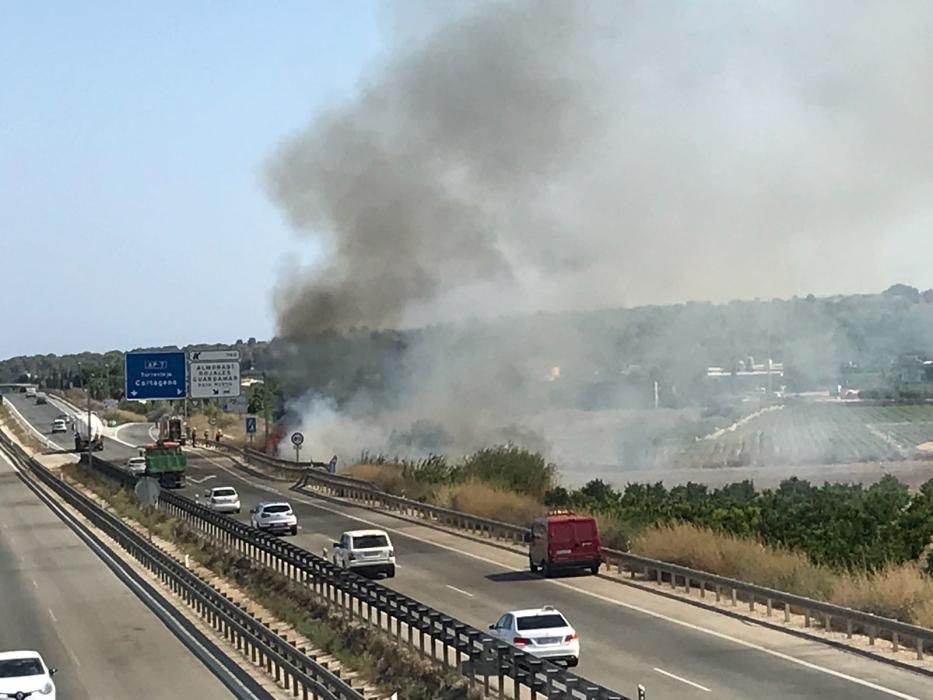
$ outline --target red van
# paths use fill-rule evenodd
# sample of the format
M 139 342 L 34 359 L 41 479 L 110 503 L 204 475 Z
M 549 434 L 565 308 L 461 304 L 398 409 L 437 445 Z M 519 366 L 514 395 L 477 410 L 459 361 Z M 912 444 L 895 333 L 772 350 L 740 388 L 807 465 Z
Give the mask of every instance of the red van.
M 525 538 L 529 545 L 529 566 L 532 573 L 543 571 L 548 577 L 558 571 L 583 569 L 597 574 L 602 561 L 600 540 L 596 520 L 593 516 L 576 514 L 570 511 L 560 510 L 535 519 L 532 523 L 530 532 Z

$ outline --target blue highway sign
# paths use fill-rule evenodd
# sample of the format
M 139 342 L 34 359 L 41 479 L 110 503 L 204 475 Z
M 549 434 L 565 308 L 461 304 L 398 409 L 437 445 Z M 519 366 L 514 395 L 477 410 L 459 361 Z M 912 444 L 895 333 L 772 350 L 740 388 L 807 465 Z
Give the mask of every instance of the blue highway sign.
M 185 398 L 187 392 L 186 357 L 184 352 L 136 352 L 125 354 L 125 394 L 127 399 L 157 400 Z
M 245 425 L 246 433 L 251 434 L 256 433 L 257 421 L 256 417 L 249 416 L 245 418 Z

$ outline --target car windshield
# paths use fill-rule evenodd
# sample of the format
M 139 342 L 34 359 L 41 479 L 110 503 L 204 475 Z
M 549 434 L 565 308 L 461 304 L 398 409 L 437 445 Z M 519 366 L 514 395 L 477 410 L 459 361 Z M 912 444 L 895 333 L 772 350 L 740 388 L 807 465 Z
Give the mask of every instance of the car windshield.
M 384 547 L 388 546 L 388 541 L 386 535 L 364 535 L 364 536 L 353 537 L 353 548 L 358 549 L 363 549 L 380 547 Z
M 565 619 L 560 614 L 554 613 L 544 614 L 521 617 L 517 618 L 517 629 L 522 630 L 534 630 L 563 627 L 567 627 L 568 625 Z
M 218 488 L 213 490 L 213 495 L 216 496 L 226 497 L 227 496 L 236 496 L 236 491 L 232 488 Z M 270 511 L 274 512 L 270 507 Z
M 33 658 L 22 658 L 18 659 L 12 659 L 0 660 L 0 678 L 8 678 L 39 675 L 43 674 L 44 670 L 39 659 Z
M 280 505 L 272 505 L 264 507 L 264 512 L 269 513 L 287 513 L 291 511 L 291 506 L 284 504 Z

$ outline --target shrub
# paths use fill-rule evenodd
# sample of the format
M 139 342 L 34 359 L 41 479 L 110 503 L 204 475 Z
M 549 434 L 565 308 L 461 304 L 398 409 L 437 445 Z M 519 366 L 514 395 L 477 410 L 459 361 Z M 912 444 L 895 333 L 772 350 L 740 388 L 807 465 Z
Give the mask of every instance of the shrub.
M 466 478 L 485 481 L 541 499 L 554 486 L 557 473 L 556 466 L 547 462 L 541 454 L 510 444 L 482 449 L 467 457 L 463 464 L 463 473 Z

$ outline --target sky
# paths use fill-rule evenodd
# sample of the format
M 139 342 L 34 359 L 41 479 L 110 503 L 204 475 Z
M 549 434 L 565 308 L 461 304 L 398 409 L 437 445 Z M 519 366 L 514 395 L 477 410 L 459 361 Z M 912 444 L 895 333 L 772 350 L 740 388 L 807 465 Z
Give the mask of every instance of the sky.
M 716 0 L 698 4 L 657 0 L 395 0 L 129 3 L 106 0 L 41 3 L 0 0 L 0 262 L 5 288 L 0 357 L 233 341 L 332 327 L 417 325 L 471 316 L 706 300 L 881 291 L 895 282 L 933 288 L 932 132 L 933 8 L 927 0 L 904 0 L 894 13 L 886 1 Z
M 314 247 L 297 240 L 264 189 L 262 169 L 279 141 L 302 127 L 314 113 L 351 95 L 362 75 L 384 48 L 386 19 L 373 2 L 191 2 L 129 3 L 113 1 L 37 3 L 0 0 L 0 259 L 4 294 L 0 357 L 39 353 L 58 353 L 270 337 L 275 329 L 270 290 L 284 261 L 314 258 Z

